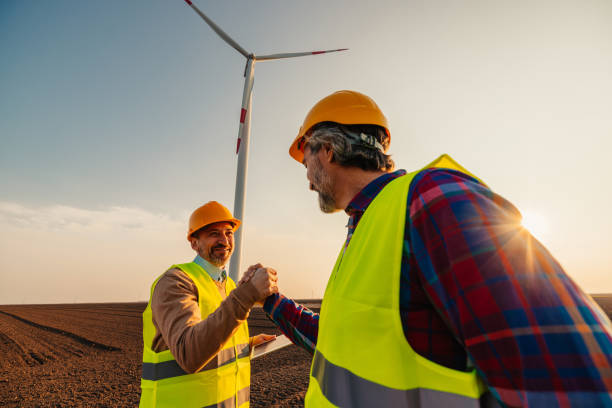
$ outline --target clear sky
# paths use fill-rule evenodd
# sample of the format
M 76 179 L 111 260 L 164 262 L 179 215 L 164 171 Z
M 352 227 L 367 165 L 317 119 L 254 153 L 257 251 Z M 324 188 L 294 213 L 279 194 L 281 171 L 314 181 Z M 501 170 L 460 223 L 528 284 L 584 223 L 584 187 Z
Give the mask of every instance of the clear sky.
M 348 52 L 256 64 L 242 270 L 258 260 L 279 270 L 281 291 L 293 297 L 321 297 L 337 252 L 345 237 L 346 214 L 321 215 L 314 192 L 309 192 L 304 169 L 286 153 L 307 111 L 319 99 L 338 89 L 355 89 L 373 97 L 389 118 L 392 141 L 390 150 L 398 167 L 413 170 L 446 152 L 512 202 L 528 217 L 535 234 L 588 293 L 612 292 L 611 195 L 609 160 L 612 144 L 612 4 L 608 1 L 379 1 L 195 1 L 196 5 L 245 48 L 257 55 L 348 47 Z M 4 0 L 0 2 L 0 303 L 90 302 L 147 300 L 150 283 L 171 264 L 192 260 L 193 254 L 185 238 L 187 217 L 195 207 L 214 199 L 233 209 L 236 164 L 235 148 L 243 84 L 244 58 L 226 44 L 181 0 L 43 1 Z

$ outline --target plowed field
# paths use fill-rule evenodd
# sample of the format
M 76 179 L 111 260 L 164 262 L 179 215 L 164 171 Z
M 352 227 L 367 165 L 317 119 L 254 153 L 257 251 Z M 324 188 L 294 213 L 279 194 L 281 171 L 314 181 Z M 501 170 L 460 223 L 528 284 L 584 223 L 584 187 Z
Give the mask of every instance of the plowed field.
M 136 406 L 139 400 L 142 344 L 141 335 L 142 331 L 141 314 L 145 307 L 145 303 L 124 303 L 120 304 L 99 304 L 0 306 L 0 406 L 19 407 L 61 407 L 84 406 L 93 407 Z M 310 355 L 294 345 L 253 361 L 252 369 L 251 402 L 253 407 L 287 407 L 302 406 L 308 379 Z M 280 334 L 260 309 L 254 309 L 248 319 L 252 335 L 263 332 Z M 594 297 L 607 314 L 612 317 L 612 294 Z
M 0 306 L 0 406 L 19 407 L 138 406 L 142 353 L 142 313 L 146 303 L 125 303 L 121 304 L 99 304 Z M 254 407 L 282 406 L 286 407 L 303 405 L 303 399 L 308 380 L 310 355 L 293 345 L 270 355 L 254 360 L 252 366 L 251 402 Z M 249 318 L 250 334 L 267 333 L 280 334 L 261 309 L 254 309 Z

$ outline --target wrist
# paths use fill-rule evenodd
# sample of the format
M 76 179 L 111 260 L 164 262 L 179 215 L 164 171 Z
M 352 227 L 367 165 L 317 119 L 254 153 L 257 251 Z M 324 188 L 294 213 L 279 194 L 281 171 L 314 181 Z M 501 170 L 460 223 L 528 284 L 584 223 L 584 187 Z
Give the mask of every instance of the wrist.
M 254 285 L 251 281 L 247 281 L 236 288 L 232 293 L 235 293 L 236 300 L 247 309 L 252 308 L 255 303 L 258 299 L 258 294 L 257 290 Z
M 279 294 L 281 293 L 276 293 L 269 296 L 263 301 L 263 305 L 262 306 L 265 312 L 267 313 L 271 313 L 274 307 L 274 306 L 281 295 Z

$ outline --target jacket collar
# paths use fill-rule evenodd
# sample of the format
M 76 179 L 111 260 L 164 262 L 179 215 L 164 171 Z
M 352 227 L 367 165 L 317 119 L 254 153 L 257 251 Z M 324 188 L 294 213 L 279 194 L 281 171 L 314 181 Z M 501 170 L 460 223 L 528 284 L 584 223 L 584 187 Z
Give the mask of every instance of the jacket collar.
M 195 263 L 202 267 L 207 273 L 214 281 L 222 282 L 226 279 L 227 273 L 225 268 L 220 268 L 212 264 L 205 259 L 197 255 L 193 261 Z

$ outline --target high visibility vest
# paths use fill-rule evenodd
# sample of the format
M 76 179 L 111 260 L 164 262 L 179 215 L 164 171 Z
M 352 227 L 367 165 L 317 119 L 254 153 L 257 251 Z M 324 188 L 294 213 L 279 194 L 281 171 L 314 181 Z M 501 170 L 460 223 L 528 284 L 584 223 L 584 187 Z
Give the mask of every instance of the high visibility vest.
M 400 280 L 407 201 L 410 185 L 417 171 L 391 181 L 374 199 L 364 213 L 347 247 L 340 253 L 328 283 L 321 306 L 317 344 L 311 368 L 309 386 L 305 399 L 306 407 L 437 407 L 448 408 L 476 407 L 490 403 L 479 400 L 487 390 L 474 371 L 464 372 L 445 367 L 416 354 L 405 337 L 399 311 Z M 425 168 L 445 166 L 467 172 L 445 155 Z
M 158 353 L 151 349 L 155 331 L 152 319 L 151 300 L 143 313 L 143 338 L 144 344 L 140 407 L 249 407 L 250 367 L 250 351 L 248 327 L 246 321 L 242 323 L 234 335 L 224 344 L 218 354 L 197 373 L 188 374 L 179 366 L 169 349 Z M 174 265 L 170 268 L 179 268 L 189 276 L 198 289 L 199 305 L 202 320 L 218 308 L 222 301 L 218 288 L 208 274 L 197 263 Z M 226 294 L 230 293 L 237 286 L 229 277 L 226 282 Z M 156 279 L 151 288 L 151 297 L 158 281 L 161 276 Z

